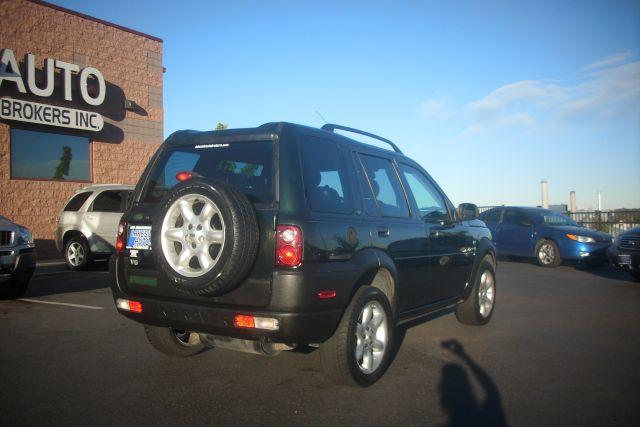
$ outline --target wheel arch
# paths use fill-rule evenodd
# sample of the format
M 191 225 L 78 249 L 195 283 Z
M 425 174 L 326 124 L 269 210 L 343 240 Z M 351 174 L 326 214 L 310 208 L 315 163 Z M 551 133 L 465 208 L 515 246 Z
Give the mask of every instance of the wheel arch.
M 66 231 L 63 236 L 62 242 L 62 246 L 63 252 L 69 240 L 74 237 L 78 237 L 83 238 L 88 245 L 88 241 L 84 234 L 79 230 L 75 229 L 71 229 Z
M 489 256 L 494 270 L 497 270 L 497 253 L 496 249 L 494 245 L 490 240 L 486 238 L 482 238 L 478 243 L 476 247 L 476 253 L 475 257 L 469 278 L 469 282 L 475 280 L 480 264 L 485 257 Z M 468 299 L 473 288 L 474 287 L 470 285 L 465 287 L 465 292 L 463 296 L 464 300 Z
M 362 266 L 362 271 L 349 297 L 349 303 L 355 294 L 362 286 L 371 286 L 376 288 L 383 292 L 387 298 L 391 307 L 394 317 L 398 315 L 398 286 L 399 282 L 397 269 L 389 255 L 385 251 L 371 249 L 362 251 L 356 255 L 353 260 Z

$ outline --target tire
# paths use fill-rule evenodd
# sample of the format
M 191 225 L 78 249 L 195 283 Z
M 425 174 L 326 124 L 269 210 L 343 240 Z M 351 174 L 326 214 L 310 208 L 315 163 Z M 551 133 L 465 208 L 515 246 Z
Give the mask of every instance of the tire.
M 379 289 L 368 286 L 361 288 L 356 292 L 344 313 L 337 329 L 332 337 L 320 346 L 321 363 L 325 372 L 335 383 L 354 386 L 370 386 L 380 379 L 390 364 L 393 356 L 397 330 L 394 324 L 391 308 L 386 296 Z M 373 308 L 370 321 L 384 313 L 384 318 L 375 329 L 361 332 L 368 335 L 365 339 L 357 337 L 358 325 L 362 320 L 365 307 Z M 358 343 L 363 346 L 362 353 L 362 363 L 357 359 L 356 354 Z M 378 359 L 376 359 L 376 352 L 373 348 L 376 341 L 383 344 L 381 353 L 377 352 Z M 372 363 L 367 369 L 365 359 L 367 353 Z
M 629 272 L 632 277 L 636 282 L 640 282 L 640 268 L 635 268 L 637 269 L 631 270 Z
M 203 351 L 205 347 L 197 333 L 185 331 L 180 331 L 170 328 L 144 325 L 145 333 L 150 344 L 157 350 L 169 356 L 176 357 L 187 357 L 195 355 Z
M 152 226 L 152 244 L 156 265 L 174 288 L 181 292 L 201 296 L 218 295 L 232 289 L 244 279 L 253 265 L 257 255 L 259 240 L 259 229 L 255 213 L 250 202 L 242 192 L 234 187 L 221 182 L 196 179 L 176 185 L 162 201 Z M 184 209 L 180 208 L 181 204 L 186 205 Z M 188 220 L 185 215 L 193 217 Z M 207 218 L 201 218 L 202 213 Z
M 484 325 L 489 322 L 494 312 L 496 300 L 496 291 L 495 268 L 490 256 L 485 256 L 479 265 L 473 281 L 473 285 L 469 297 L 462 303 L 457 306 L 455 312 L 457 320 L 461 323 L 469 325 Z
M 554 268 L 560 265 L 562 261 L 557 244 L 551 240 L 542 239 L 537 244 L 535 253 L 537 262 L 540 266 L 548 268 Z
M 16 278 L 14 277 L 4 283 L 0 284 L 0 299 L 15 299 L 23 297 L 27 290 L 30 278 L 30 276 L 27 278 Z
M 86 269 L 92 261 L 92 255 L 90 251 L 88 243 L 84 237 L 74 236 L 68 240 L 65 246 L 65 261 L 68 268 L 73 271 L 78 271 Z

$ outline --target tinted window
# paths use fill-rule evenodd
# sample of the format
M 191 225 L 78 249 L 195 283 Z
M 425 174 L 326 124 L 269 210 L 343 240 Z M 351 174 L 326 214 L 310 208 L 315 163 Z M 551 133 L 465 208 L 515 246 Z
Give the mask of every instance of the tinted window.
M 89 138 L 85 137 L 58 134 L 47 132 L 37 132 L 13 128 L 11 132 L 11 178 L 20 178 L 51 179 L 60 180 L 91 181 L 90 163 L 90 147 Z
M 94 200 L 92 206 L 92 212 L 122 212 L 124 201 L 126 198 L 126 191 L 118 190 L 111 190 L 107 191 L 104 191 L 97 196 Z
M 253 203 L 271 203 L 274 197 L 273 182 L 273 144 L 270 140 L 256 142 L 237 142 L 229 144 L 206 144 L 171 147 L 164 150 L 154 166 L 142 197 L 142 201 L 159 201 L 177 182 L 176 174 L 183 171 L 190 172 L 203 177 L 223 181 L 242 190 Z
M 377 157 L 361 154 L 360 157 L 370 182 L 382 216 L 401 217 L 409 217 L 409 211 L 400 183 L 391 163 L 389 160 Z
M 503 223 L 507 224 L 518 225 L 523 225 L 526 223 L 530 222 L 527 216 L 523 212 L 515 210 L 506 210 L 503 219 Z
M 426 221 L 431 222 L 440 222 L 445 220 L 449 220 L 449 214 L 443 199 L 439 192 L 424 174 L 412 167 L 405 165 L 399 165 L 402 172 L 417 206 L 421 218 Z
M 356 170 L 356 174 L 362 194 L 364 207 L 368 215 L 375 216 L 378 214 L 377 203 L 373 194 L 371 186 L 365 173 L 362 168 L 362 164 L 358 158 L 356 157 L 354 162 Z
M 64 209 L 64 211 L 78 211 L 83 205 L 88 198 L 93 192 L 83 192 L 75 195 L 67 204 Z
M 498 222 L 500 219 L 501 210 L 499 209 L 492 209 L 482 214 L 481 217 L 485 222 Z
M 349 191 L 346 185 L 348 181 L 344 169 L 343 159 L 337 145 L 333 142 L 313 137 L 306 137 L 302 147 L 302 156 L 304 172 L 305 191 L 310 210 L 324 212 L 349 213 L 353 210 Z

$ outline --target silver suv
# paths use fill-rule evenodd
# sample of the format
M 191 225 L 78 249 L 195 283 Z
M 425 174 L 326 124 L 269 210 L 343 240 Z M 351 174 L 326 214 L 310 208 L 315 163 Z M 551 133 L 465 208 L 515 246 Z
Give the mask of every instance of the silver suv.
M 115 245 L 119 222 L 134 186 L 130 185 L 106 184 L 85 187 L 74 195 L 69 201 L 59 215 L 55 238 L 57 249 L 64 254 L 67 266 L 72 270 L 81 270 L 87 267 L 93 259 L 106 258 L 115 251 Z
M 30 278 L 31 278 L 35 269 L 36 260 L 35 253 L 35 246 L 32 234 L 27 228 L 17 224 L 4 217 L 0 216 L 0 298 L 19 298 L 26 292 Z

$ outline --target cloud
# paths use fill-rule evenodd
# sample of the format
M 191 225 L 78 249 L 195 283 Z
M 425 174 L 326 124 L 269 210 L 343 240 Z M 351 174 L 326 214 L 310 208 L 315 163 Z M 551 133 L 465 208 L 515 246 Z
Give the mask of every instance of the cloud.
M 609 67 L 623 62 L 630 56 L 630 52 L 626 51 L 624 52 L 618 53 L 607 57 L 587 65 L 581 69 L 583 71 L 589 71 Z
M 454 118 L 463 124 L 464 130 L 461 135 L 466 136 L 476 133 L 494 131 L 501 128 L 538 126 L 605 121 L 613 119 L 627 119 L 640 120 L 640 61 L 628 62 L 630 54 L 623 52 L 595 62 L 584 67 L 577 78 L 569 80 L 525 80 L 507 84 L 496 89 L 480 99 L 473 100 L 456 108 L 444 105 L 436 100 L 427 100 L 417 108 L 422 116 L 430 119 Z
M 419 116 L 426 119 L 430 119 L 445 120 L 451 117 L 455 112 L 455 111 L 451 106 L 449 102 L 439 99 L 430 99 L 423 102 L 418 106 L 416 110 Z

